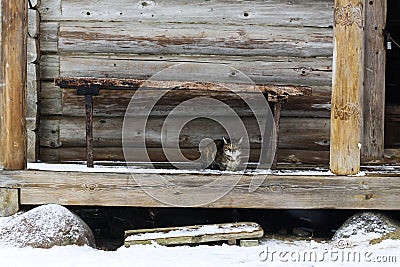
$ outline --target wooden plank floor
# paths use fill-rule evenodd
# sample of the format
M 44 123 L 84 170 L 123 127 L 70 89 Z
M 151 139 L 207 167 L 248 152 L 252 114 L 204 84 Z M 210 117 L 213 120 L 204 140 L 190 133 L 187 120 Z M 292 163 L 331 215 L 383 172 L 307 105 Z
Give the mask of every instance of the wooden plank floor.
M 202 184 L 206 184 L 218 178 L 226 179 L 227 183 L 240 180 L 229 193 L 216 201 L 204 206 L 212 208 L 249 208 L 282 209 L 378 209 L 392 210 L 400 209 L 400 172 L 382 174 L 374 173 L 363 176 L 305 175 L 243 175 L 240 179 L 239 174 L 163 174 L 165 180 L 187 188 Z M 133 206 L 140 207 L 167 207 L 168 205 L 159 202 L 146 194 L 129 173 L 96 173 L 65 171 L 43 171 L 28 170 L 24 171 L 0 171 L 0 187 L 15 188 L 20 188 L 20 203 L 36 205 L 48 203 L 56 203 L 65 205 Z M 207 197 L 214 188 L 206 186 L 200 187 L 196 193 L 197 197 Z M 249 192 L 249 186 L 253 179 L 262 184 L 255 192 Z M 154 179 L 157 174 L 145 173 L 137 173 L 143 178 Z M 177 196 L 184 197 L 184 193 L 177 191 Z M 161 193 L 165 188 L 161 186 L 157 186 Z

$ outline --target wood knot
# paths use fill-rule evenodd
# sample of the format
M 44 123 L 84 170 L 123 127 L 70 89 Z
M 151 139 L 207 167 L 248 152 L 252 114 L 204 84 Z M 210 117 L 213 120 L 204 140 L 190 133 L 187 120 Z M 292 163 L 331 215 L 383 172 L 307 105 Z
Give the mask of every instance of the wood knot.
M 83 187 L 85 191 L 98 191 L 99 189 L 98 190 L 98 185 L 96 184 L 92 184 L 86 183 L 88 184 L 83 184 L 83 186 L 81 187 Z
M 301 76 L 306 76 L 310 74 L 313 70 L 311 67 L 305 66 L 298 66 L 300 67 L 295 67 L 294 70 L 299 73 L 300 73 Z
M 280 192 L 284 191 L 285 187 L 282 185 L 269 185 L 268 187 L 271 192 Z
M 374 197 L 373 194 L 366 194 L 365 197 L 366 200 L 372 199 Z

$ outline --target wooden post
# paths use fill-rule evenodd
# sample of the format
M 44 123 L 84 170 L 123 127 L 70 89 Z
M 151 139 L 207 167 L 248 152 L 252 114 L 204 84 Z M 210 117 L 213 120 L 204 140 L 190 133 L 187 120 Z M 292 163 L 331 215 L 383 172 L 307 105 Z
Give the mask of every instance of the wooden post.
M 25 113 L 25 96 L 26 80 L 27 58 L 27 47 L 26 43 L 27 37 L 27 0 L 2 0 L 2 46 L 1 50 L 2 56 L 3 91 L 2 100 L 2 119 L 1 140 L 3 168 L 11 170 L 25 169 L 26 165 L 26 146 Z
M 330 168 L 333 173 L 341 175 L 346 175 L 357 174 L 360 169 L 360 157 L 362 126 L 362 99 L 363 83 L 364 49 L 364 1 L 356 0 L 335 0 L 334 21 L 334 42 L 333 65 L 332 100 L 331 125 Z
M 361 152 L 362 162 L 371 163 L 378 163 L 383 162 L 384 156 L 384 130 L 385 108 L 385 77 L 386 53 L 384 45 L 384 36 L 383 31 L 386 24 L 386 20 L 387 0 L 371 0 L 366 5 L 366 10 L 365 31 L 365 67 L 363 103 L 363 143 Z

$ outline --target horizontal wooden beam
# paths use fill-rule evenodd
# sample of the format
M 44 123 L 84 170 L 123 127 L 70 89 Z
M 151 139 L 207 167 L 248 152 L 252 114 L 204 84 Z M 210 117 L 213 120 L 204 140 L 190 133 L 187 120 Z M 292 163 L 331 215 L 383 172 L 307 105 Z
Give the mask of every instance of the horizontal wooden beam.
M 229 182 L 233 180 L 240 180 L 228 194 L 214 202 L 204 206 L 208 208 L 251 208 L 274 209 L 378 209 L 391 210 L 400 209 L 400 174 L 384 175 L 351 176 L 315 175 L 244 175 L 239 179 L 238 174 L 223 175 L 183 174 L 168 174 L 163 177 L 170 182 L 189 188 L 201 184 L 206 184 L 217 178 L 222 178 Z M 97 173 L 36 171 L 31 170 L 27 171 L 5 171 L 0 173 L 0 181 L 14 181 L 13 187 L 20 188 L 21 204 L 37 205 L 47 203 L 56 203 L 64 205 L 134 206 L 139 207 L 166 207 L 168 206 L 148 196 L 128 173 Z M 249 192 L 249 186 L 253 178 L 262 184 L 255 192 Z M 209 193 L 212 187 L 200 187 L 196 195 L 201 196 Z M 156 174 L 135 174 L 147 179 L 154 179 Z M 160 191 L 165 187 L 158 187 Z
M 311 87 L 305 86 L 284 85 L 262 84 L 254 85 L 256 84 L 239 83 L 221 82 L 189 81 L 183 80 L 173 81 L 130 79 L 104 78 L 86 78 L 82 77 L 78 78 L 70 77 L 56 77 L 54 83 L 62 88 L 71 88 L 97 86 L 101 89 L 128 89 L 135 90 L 140 88 L 148 90 L 156 90 L 154 89 L 169 90 L 175 89 L 182 90 L 209 91 L 227 92 L 262 93 L 267 93 L 280 96 L 296 96 L 311 95 L 312 90 Z

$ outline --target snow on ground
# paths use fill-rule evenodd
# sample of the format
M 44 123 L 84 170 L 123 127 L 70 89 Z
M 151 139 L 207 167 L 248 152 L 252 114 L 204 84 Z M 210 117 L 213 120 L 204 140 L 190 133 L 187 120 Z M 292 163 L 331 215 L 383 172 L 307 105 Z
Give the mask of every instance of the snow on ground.
M 400 261 L 400 240 L 387 240 L 375 245 L 370 245 L 366 242 L 356 245 L 344 240 L 337 240 L 333 242 L 317 242 L 312 240 L 304 241 L 270 240 L 263 240 L 260 245 L 255 247 L 245 247 L 222 245 L 211 245 L 166 247 L 155 244 L 147 245 L 134 245 L 129 248 L 122 247 L 115 251 L 107 251 L 97 250 L 87 246 L 83 247 L 74 246 L 56 247 L 49 249 L 17 248 L 4 246 L 0 247 L 0 265 L 9 267 L 16 266 L 36 266 L 40 267 L 49 266 L 80 266 L 89 267 L 94 266 L 98 267 L 105 266 L 133 266 L 137 267 L 144 266 L 148 267 L 157 266 L 190 267 L 203 266 L 217 267 L 232 266 L 356 266 L 385 266 L 397 266 Z M 12 217 L 0 218 L 0 227 L 8 222 Z
M 207 246 L 203 245 L 194 247 L 183 246 L 177 247 L 165 247 L 157 245 L 136 245 L 129 248 L 122 247 L 116 251 L 110 252 L 97 250 L 87 247 L 70 246 L 66 247 L 55 247 L 51 249 L 36 249 L 26 248 L 22 249 L 10 248 L 0 248 L 0 254 L 1 266 L 83 266 L 87 267 L 92 266 L 138 266 L 171 266 L 175 267 L 186 266 L 216 266 L 220 267 L 227 266 L 378 266 L 397 266 L 400 259 L 400 241 L 389 240 L 377 245 L 369 246 L 361 246 L 357 248 L 341 249 L 326 243 L 318 243 L 314 241 L 305 241 L 289 242 L 270 240 L 257 247 L 244 247 L 223 245 L 219 246 Z

